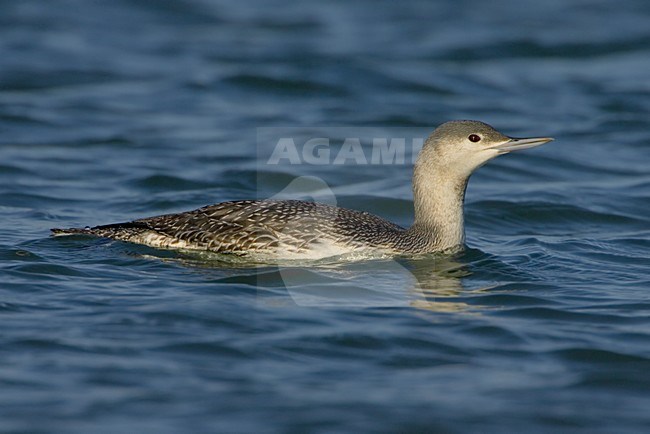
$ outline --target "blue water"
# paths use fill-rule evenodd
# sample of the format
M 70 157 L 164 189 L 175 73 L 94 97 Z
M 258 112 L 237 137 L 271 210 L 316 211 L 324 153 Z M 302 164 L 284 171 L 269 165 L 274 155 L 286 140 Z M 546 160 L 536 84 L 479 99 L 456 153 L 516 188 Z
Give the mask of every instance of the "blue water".
M 414 432 L 647 432 L 650 416 L 650 9 L 647 1 L 409 1 L 254 1 L 20 1 L 0 2 L 0 432 Z M 405 226 L 411 222 L 410 165 L 266 165 L 272 147 L 258 131 L 313 137 L 327 131 L 362 131 L 364 135 L 420 134 L 448 119 L 482 119 L 510 136 L 555 136 L 555 143 L 499 158 L 479 170 L 470 181 L 467 198 L 467 250 L 459 256 L 281 267 L 226 264 L 208 258 L 85 237 L 50 238 L 48 228 L 92 225 L 185 210 L 226 200 L 273 196 L 299 176 L 310 175 L 330 190 L 340 205 L 374 212 Z

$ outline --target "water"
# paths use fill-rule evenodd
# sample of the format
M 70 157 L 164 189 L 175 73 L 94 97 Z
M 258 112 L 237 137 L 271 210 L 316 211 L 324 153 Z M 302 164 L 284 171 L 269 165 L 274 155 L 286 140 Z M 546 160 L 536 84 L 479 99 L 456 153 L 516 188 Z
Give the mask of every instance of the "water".
M 314 2 L 224 2 L 195 0 L 146 2 L 0 1 L 0 344 L 0 430 L 4 432 L 312 432 L 647 432 L 650 402 L 650 188 L 650 9 L 647 2 L 582 1 Z M 270 146 L 258 139 L 258 129 L 300 129 L 306 137 L 334 127 L 373 136 L 427 130 L 448 119 L 481 119 L 514 136 L 549 135 L 557 139 L 544 147 L 496 159 L 474 174 L 467 193 L 467 252 L 451 258 L 381 260 L 286 267 L 244 266 L 105 240 L 49 237 L 50 227 L 85 226 L 190 209 L 223 200 L 273 196 L 300 175 L 311 175 L 331 189 L 339 205 L 368 210 L 407 226 L 411 220 L 410 165 L 266 165 Z

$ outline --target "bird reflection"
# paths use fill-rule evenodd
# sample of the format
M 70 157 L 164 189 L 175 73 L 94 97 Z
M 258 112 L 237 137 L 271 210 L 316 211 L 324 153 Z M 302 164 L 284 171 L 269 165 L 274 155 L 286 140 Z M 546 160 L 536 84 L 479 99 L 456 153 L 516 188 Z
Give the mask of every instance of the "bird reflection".
M 291 306 L 356 308 L 381 307 L 411 307 L 439 312 L 453 312 L 478 309 L 475 304 L 469 305 L 463 301 L 469 292 L 481 291 L 486 288 L 467 288 L 466 278 L 472 274 L 471 266 L 474 261 L 484 259 L 485 255 L 482 251 L 471 250 L 455 255 L 429 255 L 418 257 L 385 258 L 374 260 L 351 262 L 288 263 L 277 265 L 225 262 L 215 255 L 182 254 L 172 258 L 168 257 L 163 259 L 181 262 L 217 285 L 245 285 L 257 293 L 257 302 L 267 307 L 287 307 Z

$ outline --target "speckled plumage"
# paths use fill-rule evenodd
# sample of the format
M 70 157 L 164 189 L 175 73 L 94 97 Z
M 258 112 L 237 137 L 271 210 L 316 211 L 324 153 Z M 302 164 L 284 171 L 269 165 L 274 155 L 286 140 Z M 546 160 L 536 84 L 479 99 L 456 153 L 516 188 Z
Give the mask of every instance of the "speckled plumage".
M 170 214 L 136 220 L 129 222 L 77 229 L 54 229 L 55 234 L 85 234 L 150 245 L 156 247 L 202 250 L 240 255 L 261 254 L 289 256 L 308 256 L 311 251 L 327 251 L 334 254 L 342 254 L 350 250 L 367 249 L 394 251 L 401 250 L 401 241 L 406 229 L 369 213 L 334 207 L 319 203 L 295 200 L 246 200 L 221 203 L 178 214 Z
M 488 125 L 477 121 L 452 121 L 439 126 L 426 141 L 414 167 L 413 182 L 415 221 L 410 228 L 406 229 L 369 213 L 334 207 L 318 203 L 294 200 L 248 200 L 219 203 L 183 213 L 163 215 L 121 223 L 86 228 L 52 229 L 54 235 L 86 234 L 165 248 L 199 250 L 266 259 L 316 259 L 353 253 L 364 255 L 389 254 L 413 254 L 455 250 L 464 244 L 463 202 L 468 179 L 473 171 L 489 160 L 501 154 L 546 143 L 551 138 L 513 139 L 503 135 Z

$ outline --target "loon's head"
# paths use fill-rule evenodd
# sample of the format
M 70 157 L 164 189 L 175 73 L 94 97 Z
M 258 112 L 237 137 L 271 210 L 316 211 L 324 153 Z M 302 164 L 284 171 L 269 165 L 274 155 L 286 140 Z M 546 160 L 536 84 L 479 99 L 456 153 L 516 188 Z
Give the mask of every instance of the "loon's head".
M 421 154 L 416 165 L 436 166 L 431 169 L 441 171 L 450 176 L 468 178 L 472 172 L 496 156 L 514 151 L 535 147 L 554 140 L 548 137 L 532 138 L 514 138 L 503 135 L 488 124 L 478 121 L 464 120 L 443 123 L 433 131 L 424 144 Z

